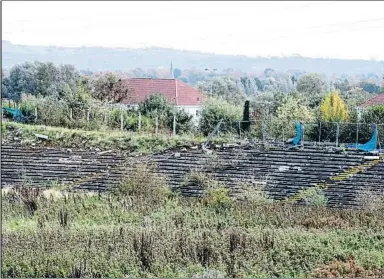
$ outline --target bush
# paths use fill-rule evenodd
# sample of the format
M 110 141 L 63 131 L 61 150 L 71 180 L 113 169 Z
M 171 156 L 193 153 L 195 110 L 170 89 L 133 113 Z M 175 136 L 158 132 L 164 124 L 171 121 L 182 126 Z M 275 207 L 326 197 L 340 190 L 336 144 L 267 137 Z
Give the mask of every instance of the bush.
M 125 176 L 121 182 L 117 187 L 111 189 L 112 193 L 117 196 L 126 197 L 133 197 L 136 199 L 141 199 L 145 203 L 149 205 L 153 205 L 162 202 L 171 196 L 171 191 L 168 187 L 164 178 L 154 173 L 152 168 L 147 165 L 138 164 L 140 165 L 133 166 L 134 170 Z
M 223 210 L 226 210 L 232 207 L 232 200 L 229 195 L 230 193 L 230 189 L 219 187 L 221 188 L 218 188 L 208 189 L 203 199 L 203 204 L 212 208 L 219 212 Z
M 303 100 L 298 98 L 292 97 L 288 97 L 278 108 L 276 113 L 276 117 L 272 119 L 271 123 L 271 127 L 272 133 L 275 137 L 282 137 L 282 133 L 284 130 L 284 137 L 288 138 L 295 135 L 295 121 L 312 122 L 315 118 L 314 112 L 310 108 L 305 105 Z
M 302 198 L 306 205 L 318 206 L 322 206 L 323 207 L 327 205 L 327 199 L 324 193 L 321 189 L 315 187 L 311 187 L 304 191 L 303 196 Z
M 228 133 L 235 133 L 238 129 L 238 125 L 233 121 L 238 121 L 242 119 L 242 115 L 243 109 L 241 105 L 232 104 L 228 102 L 222 98 L 209 98 L 204 104 L 200 120 L 200 129 L 203 134 L 207 135 L 212 132 L 215 127 L 219 122 L 222 118 L 223 122 L 219 132 Z
M 173 131 L 173 122 L 174 116 L 176 113 L 176 133 L 186 133 L 191 131 L 193 127 L 192 118 L 194 117 L 183 110 L 179 110 L 172 104 L 167 102 L 166 98 L 160 94 L 151 94 L 145 101 L 139 105 L 139 110 L 141 111 L 142 115 L 147 117 L 153 121 L 155 127 L 155 118 L 158 117 L 158 121 L 159 129 L 168 129 L 169 131 Z

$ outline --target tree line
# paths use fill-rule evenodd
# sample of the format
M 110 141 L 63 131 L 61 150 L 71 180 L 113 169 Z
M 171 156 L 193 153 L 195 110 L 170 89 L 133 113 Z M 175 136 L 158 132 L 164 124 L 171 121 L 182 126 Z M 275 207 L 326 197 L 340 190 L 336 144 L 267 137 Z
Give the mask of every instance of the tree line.
M 237 122 L 243 118 L 243 105 L 248 100 L 247 109 L 257 115 L 256 119 L 267 123 L 270 134 L 279 137 L 284 128 L 290 127 L 285 133 L 294 133 L 294 127 L 292 123 L 296 120 L 307 122 L 358 121 L 355 106 L 383 91 L 363 81 L 351 82 L 347 79 L 330 79 L 318 74 L 297 74 L 279 73 L 270 68 L 263 71 L 264 78 L 252 77 L 238 77 L 229 71 L 225 74 L 208 73 L 202 81 L 197 82 L 196 87 L 209 98 L 204 105 L 198 128 L 204 135 L 210 133 L 221 118 L 227 124 L 222 127 L 224 131 L 236 133 L 241 132 Z M 101 127 L 103 122 L 102 109 L 108 104 L 118 103 L 131 92 L 123 82 L 124 77 L 119 73 L 87 74 L 82 73 L 70 65 L 61 65 L 57 66 L 52 63 L 33 62 L 14 66 L 6 74 L 2 71 L 2 98 L 8 98 L 20 104 L 25 114 L 31 114 L 34 106 L 38 104 L 41 124 L 93 129 Z M 145 116 L 152 120 L 156 117 L 162 122 L 164 127 L 171 128 L 175 110 L 172 104 L 168 104 L 162 96 L 152 96 L 139 106 L 144 124 Z M 192 118 L 182 111 L 177 111 L 177 132 L 192 131 Z M 138 120 L 137 112 L 125 111 L 124 116 L 124 128 L 133 130 Z M 117 109 L 111 113 L 112 128 L 120 125 L 121 112 Z M 101 120 L 92 124 L 83 123 L 85 109 L 89 110 L 93 108 L 90 118 Z M 176 68 L 173 73 L 176 78 L 183 77 L 183 71 Z M 260 127 L 255 126 L 259 131 Z

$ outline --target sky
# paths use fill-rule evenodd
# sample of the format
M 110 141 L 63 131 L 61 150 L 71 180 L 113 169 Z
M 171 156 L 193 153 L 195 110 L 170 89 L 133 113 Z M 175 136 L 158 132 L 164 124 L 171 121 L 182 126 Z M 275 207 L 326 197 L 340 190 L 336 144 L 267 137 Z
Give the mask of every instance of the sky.
M 2 38 L 15 44 L 78 47 L 85 46 L 138 48 L 143 47 L 164 47 L 213 53 L 252 56 L 280 56 L 299 55 L 309 57 L 317 57 L 351 59 L 367 59 L 384 60 L 384 1 L 342 1 L 338 2 L 334 1 L 277 1 L 273 2 L 251 1 L 216 1 L 161 2 L 105 1 L 61 1 L 55 2 L 31 1 L 21 2 L 2 2 Z

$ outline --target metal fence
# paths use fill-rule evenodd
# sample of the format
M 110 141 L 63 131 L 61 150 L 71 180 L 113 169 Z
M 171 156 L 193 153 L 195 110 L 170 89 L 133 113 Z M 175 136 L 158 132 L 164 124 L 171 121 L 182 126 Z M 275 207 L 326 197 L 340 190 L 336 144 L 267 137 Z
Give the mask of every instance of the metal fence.
M 354 144 L 365 143 L 371 139 L 375 125 L 378 130 L 378 147 L 384 146 L 384 123 L 362 123 L 340 122 L 328 122 L 306 123 L 301 122 L 303 125 L 303 142 L 315 145 L 329 145 L 338 147 L 342 144 Z M 254 120 L 250 121 L 232 121 L 223 122 L 220 129 L 220 132 L 237 134 L 239 139 L 253 139 L 257 141 L 272 142 L 285 142 L 289 139 L 295 137 L 296 133 L 295 125 L 295 121 L 279 124 L 258 120 Z M 244 123 L 250 123 L 249 129 L 245 129 Z

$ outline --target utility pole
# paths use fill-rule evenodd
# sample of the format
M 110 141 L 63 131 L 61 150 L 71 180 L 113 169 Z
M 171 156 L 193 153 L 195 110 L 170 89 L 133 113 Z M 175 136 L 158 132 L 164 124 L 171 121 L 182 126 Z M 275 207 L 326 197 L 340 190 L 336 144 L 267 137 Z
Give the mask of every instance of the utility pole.
M 210 91 L 210 95 L 212 95 L 213 91 L 213 77 L 211 77 L 211 84 Z M 218 70 L 215 68 L 211 70 L 212 69 L 207 68 L 205 69 L 206 73 L 208 70 L 211 74 L 216 71 Z
M 265 116 L 263 116 L 262 121 L 262 140 L 264 145 L 266 140 L 266 136 L 265 132 L 266 134 L 265 127 L 266 123 L 265 122 L 266 118 L 270 116 L 269 115 L 270 109 L 268 105 L 267 108 L 267 117 Z M 266 105 L 272 104 L 272 102 L 266 101 L 261 101 L 257 102 L 253 102 L 256 104 L 268 104 Z

